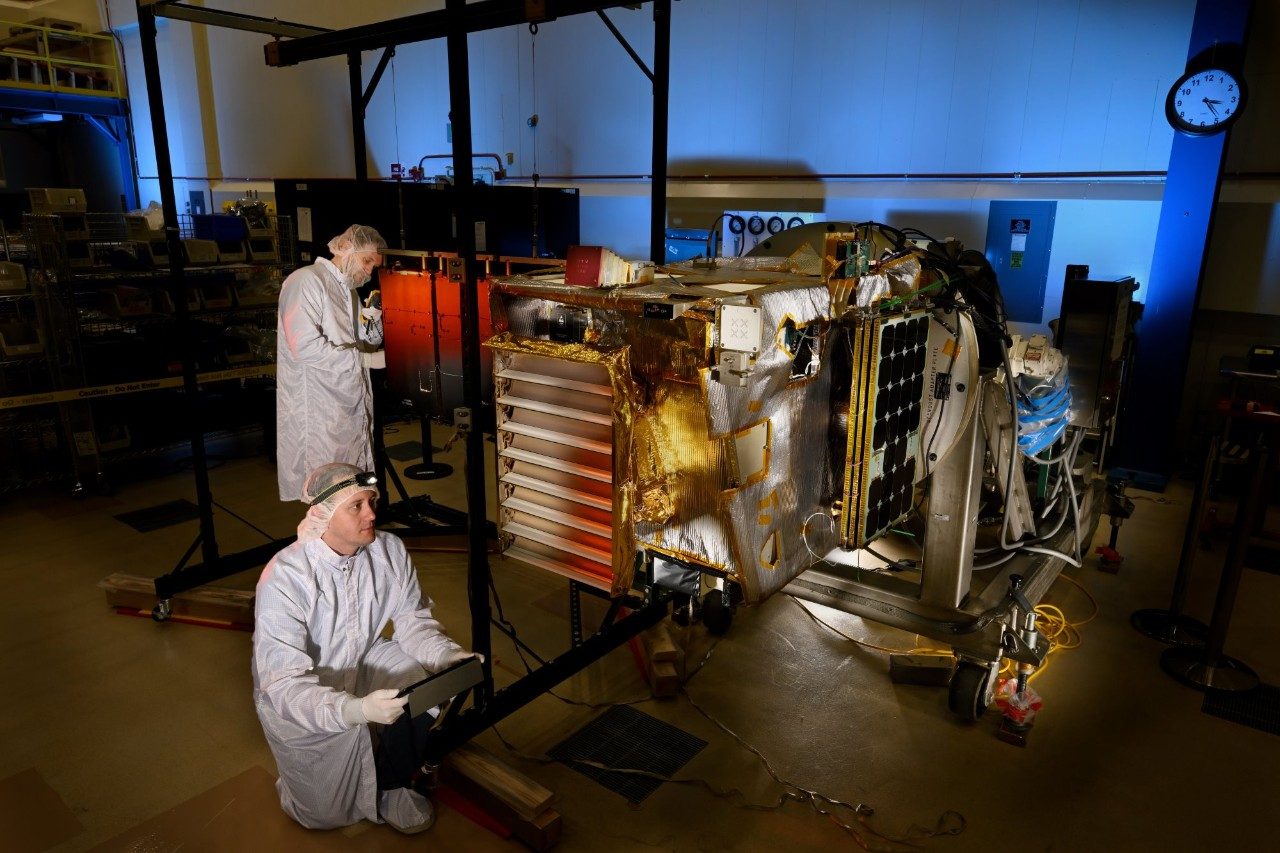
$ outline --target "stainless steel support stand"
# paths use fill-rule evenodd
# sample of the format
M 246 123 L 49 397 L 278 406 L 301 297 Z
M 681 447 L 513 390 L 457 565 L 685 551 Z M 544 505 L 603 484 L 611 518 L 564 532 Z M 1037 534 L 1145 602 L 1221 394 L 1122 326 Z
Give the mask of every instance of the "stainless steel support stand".
M 931 473 L 920 599 L 923 604 L 957 609 L 970 590 L 982 474 L 986 444 L 979 410 L 975 410 L 956 443 Z
M 1189 578 L 1195 559 L 1210 484 L 1216 468 L 1219 444 L 1216 438 L 1211 438 L 1201 478 L 1196 482 L 1192 504 L 1188 518 L 1170 605 L 1168 609 L 1149 608 L 1136 611 L 1131 615 L 1131 625 L 1142 634 L 1165 643 L 1177 645 L 1203 646 L 1209 630 L 1203 622 L 1184 615 L 1183 610 Z
M 1200 690 L 1241 691 L 1253 689 L 1261 682 L 1257 674 L 1245 664 L 1224 654 L 1223 650 L 1247 554 L 1251 532 L 1255 529 L 1259 513 L 1265 509 L 1265 492 L 1269 453 L 1264 445 L 1254 447 L 1254 468 L 1249 490 L 1239 503 L 1231 540 L 1216 599 L 1207 642 L 1204 647 L 1178 646 L 1165 650 L 1160 659 L 1160 665 L 1167 673 L 1184 685 Z

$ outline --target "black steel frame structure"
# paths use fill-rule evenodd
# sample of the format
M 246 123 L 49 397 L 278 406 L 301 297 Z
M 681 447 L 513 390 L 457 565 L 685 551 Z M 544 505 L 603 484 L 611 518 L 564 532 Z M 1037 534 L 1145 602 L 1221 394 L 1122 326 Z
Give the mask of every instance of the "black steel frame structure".
M 364 125 L 366 107 L 397 45 L 439 38 L 446 39 L 455 175 L 470 175 L 473 155 L 467 36 L 473 32 L 514 25 L 534 25 L 574 14 L 597 13 L 653 84 L 653 129 L 651 209 L 651 259 L 662 261 L 665 235 L 671 0 L 652 0 L 654 24 L 653 69 L 648 68 L 603 11 L 632 3 L 593 0 L 446 0 L 445 9 L 339 31 L 163 0 L 136 0 L 166 232 L 172 261 L 170 283 L 181 329 L 190 321 L 182 297 L 184 278 L 177 210 L 156 43 L 156 18 L 165 17 L 275 36 L 265 47 L 267 65 L 277 67 L 325 57 L 346 56 L 349 70 L 356 176 L 368 180 Z M 468 600 L 472 625 L 471 649 L 485 655 L 484 682 L 475 689 L 471 708 L 453 712 L 428 738 L 425 757 L 430 764 L 663 618 L 670 608 L 670 594 L 653 586 L 613 600 L 599 629 L 583 638 L 579 594 L 594 591 L 582 584 L 570 583 L 571 635 L 569 651 L 546 661 L 515 682 L 495 692 L 493 683 L 491 629 L 495 624 L 521 648 L 533 652 L 492 615 L 489 596 L 493 578 L 489 561 L 483 433 L 478 428 L 465 433 L 467 505 Z M 162 602 L 173 594 L 260 564 L 290 540 L 281 540 L 233 555 L 219 556 L 215 536 L 205 448 L 199 417 L 193 354 L 187 346 L 182 357 L 201 532 L 175 571 L 155 581 Z M 458 184 L 456 219 L 459 238 L 458 258 L 448 272 L 462 286 L 463 393 L 465 408 L 475 413 L 481 405 L 481 356 L 473 195 L 465 182 Z M 361 51 L 383 50 L 367 89 L 362 82 Z M 198 546 L 202 548 L 203 564 L 183 568 Z

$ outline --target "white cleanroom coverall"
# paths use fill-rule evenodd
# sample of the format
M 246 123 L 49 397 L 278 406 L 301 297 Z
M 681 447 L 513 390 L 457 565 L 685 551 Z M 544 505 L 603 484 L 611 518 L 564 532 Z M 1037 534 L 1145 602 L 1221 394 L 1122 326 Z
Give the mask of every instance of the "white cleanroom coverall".
M 359 321 L 358 296 L 350 279 L 331 261 L 322 257 L 315 264 L 295 270 L 285 281 L 280 292 L 277 346 L 277 468 L 280 500 L 299 500 L 305 475 L 324 463 L 347 462 L 363 470 L 372 470 L 372 391 L 367 368 L 362 365 L 361 348 L 375 348 L 382 343 L 383 333 L 381 318 L 365 323 Z
M 346 826 L 364 819 L 379 822 L 379 811 L 394 824 L 394 811 L 408 807 L 412 792 L 404 788 L 379 793 L 369 725 L 344 723 L 344 706 L 382 688 L 402 688 L 445 666 L 463 652 L 432 616 L 431 601 L 423 597 L 415 570 L 401 541 L 393 535 L 378 531 L 372 544 L 347 557 L 336 554 L 321 538 L 295 543 L 278 553 L 264 570 L 257 587 L 252 668 L 255 706 L 280 774 L 277 786 L 283 810 L 304 827 L 320 829 Z M 393 639 L 379 637 L 388 620 L 395 622 Z

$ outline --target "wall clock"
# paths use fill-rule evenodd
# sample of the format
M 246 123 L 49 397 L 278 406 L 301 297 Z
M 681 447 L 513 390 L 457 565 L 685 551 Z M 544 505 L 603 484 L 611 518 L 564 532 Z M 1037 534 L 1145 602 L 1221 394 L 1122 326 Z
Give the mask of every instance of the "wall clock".
M 1218 68 L 1211 68 L 1184 74 L 1172 87 L 1166 99 L 1166 117 L 1175 129 L 1191 135 L 1205 135 L 1222 131 L 1237 118 L 1245 102 L 1245 91 L 1241 80 L 1234 73 Z

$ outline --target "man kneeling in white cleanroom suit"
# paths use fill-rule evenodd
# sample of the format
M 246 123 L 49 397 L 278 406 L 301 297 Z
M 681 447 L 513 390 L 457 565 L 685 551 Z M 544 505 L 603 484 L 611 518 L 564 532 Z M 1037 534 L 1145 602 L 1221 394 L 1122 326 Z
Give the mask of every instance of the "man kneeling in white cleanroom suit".
M 265 568 L 257 585 L 252 665 L 255 706 L 280 774 L 277 786 L 283 810 L 306 828 L 339 828 L 365 819 L 387 823 L 404 832 L 428 829 L 434 818 L 432 802 L 411 788 L 379 784 L 383 763 L 376 760 L 369 723 L 387 727 L 402 715 L 407 698 L 395 698 L 399 689 L 473 655 L 452 642 L 432 615 L 430 599 L 424 597 L 413 565 L 400 538 L 374 529 L 376 494 L 373 476 L 345 463 L 323 464 L 307 478 L 302 492 L 310 507 L 298 530 L 298 541 L 279 552 Z M 389 619 L 395 624 L 393 639 L 379 637 Z

